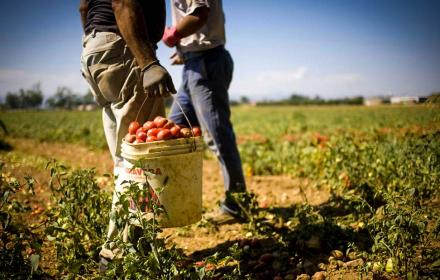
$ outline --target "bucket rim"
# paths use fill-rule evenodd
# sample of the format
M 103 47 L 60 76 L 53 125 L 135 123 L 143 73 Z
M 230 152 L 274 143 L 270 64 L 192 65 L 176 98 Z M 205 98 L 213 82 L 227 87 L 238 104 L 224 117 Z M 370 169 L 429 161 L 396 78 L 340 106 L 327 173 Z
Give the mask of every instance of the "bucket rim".
M 146 157 L 145 155 L 132 157 L 127 155 L 126 153 L 122 152 L 121 155 L 124 160 L 135 160 L 137 161 L 145 159 L 146 160 L 151 160 L 164 159 L 168 157 L 173 157 L 186 155 L 198 153 L 203 153 L 203 150 L 199 150 L 198 148 L 198 150 L 186 152 L 186 153 L 175 154 L 165 155 L 150 157 Z
M 135 143 L 137 144 L 126 142 L 124 137 L 122 140 L 122 144 L 127 145 L 131 147 L 153 146 L 168 143 L 170 144 L 180 142 L 187 142 L 187 144 L 190 144 L 191 138 L 194 142 L 203 140 L 202 139 L 202 137 L 200 136 L 196 136 L 194 137 L 182 138 L 172 139 L 162 140 L 158 140 L 153 142 Z

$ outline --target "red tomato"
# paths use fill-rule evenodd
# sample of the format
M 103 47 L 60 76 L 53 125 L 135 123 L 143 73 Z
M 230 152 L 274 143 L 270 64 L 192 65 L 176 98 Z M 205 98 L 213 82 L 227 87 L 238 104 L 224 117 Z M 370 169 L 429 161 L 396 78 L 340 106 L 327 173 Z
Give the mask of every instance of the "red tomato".
M 170 131 L 173 137 L 178 138 L 180 134 L 180 127 L 177 125 L 173 126 L 170 130 Z
M 154 120 L 155 121 L 153 121 L 157 128 L 162 128 L 168 121 L 167 119 L 161 116 L 157 116 Z
M 157 135 L 160 130 L 159 128 L 153 128 L 149 130 L 148 129 L 147 136 L 157 136 Z
M 146 142 L 141 139 L 137 138 L 136 139 L 133 143 L 135 144 L 142 143 Z
M 163 116 L 156 116 L 153 120 L 153 122 L 157 122 L 155 121 L 165 118 Z
M 180 137 L 187 138 L 191 137 L 192 136 L 191 131 L 189 128 L 182 128 L 180 131 Z
M 166 129 L 170 129 L 175 126 L 174 122 L 168 120 L 167 123 L 162 127 Z
M 144 128 L 148 131 L 149 129 L 154 128 L 156 127 L 153 121 L 148 121 L 143 124 L 143 128 Z
M 172 136 L 172 135 L 169 129 L 162 129 L 162 130 L 158 132 L 157 137 L 158 140 L 166 140 L 171 138 Z
M 136 138 L 137 139 L 141 139 L 144 143 L 147 137 L 147 133 L 143 132 L 144 131 L 139 131 L 138 133 L 137 131 Z
M 135 121 L 134 121 L 132 122 L 131 122 L 129 126 L 128 131 L 131 134 L 135 134 L 136 132 L 140 127 L 140 126 L 139 122 Z
M 126 142 L 131 143 L 132 143 L 136 140 L 136 136 L 132 134 L 130 134 L 128 133 L 124 138 Z
M 192 133 L 193 133 L 195 137 L 203 135 L 202 134 L 200 127 L 194 126 L 192 129 Z
M 149 136 L 148 136 L 146 140 L 146 142 L 152 142 L 157 141 L 157 137 L 155 136 L 151 136 L 153 135 Z

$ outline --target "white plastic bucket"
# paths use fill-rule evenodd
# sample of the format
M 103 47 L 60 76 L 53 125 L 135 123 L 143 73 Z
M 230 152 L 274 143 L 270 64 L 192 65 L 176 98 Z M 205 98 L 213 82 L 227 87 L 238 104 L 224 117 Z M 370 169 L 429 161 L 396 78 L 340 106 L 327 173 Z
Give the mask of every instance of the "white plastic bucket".
M 164 208 L 167 214 L 159 217 L 159 223 L 161 227 L 178 227 L 188 225 L 196 222 L 200 220 L 202 216 L 202 194 L 203 140 L 199 137 L 178 139 L 137 144 L 131 144 L 123 141 L 121 148 L 122 156 L 124 159 L 124 167 L 126 172 L 132 174 L 133 181 L 144 183 L 146 178 L 141 169 L 131 169 L 138 160 L 142 160 L 142 168 L 148 171 L 147 181 L 153 189 L 158 197 L 160 203 Z

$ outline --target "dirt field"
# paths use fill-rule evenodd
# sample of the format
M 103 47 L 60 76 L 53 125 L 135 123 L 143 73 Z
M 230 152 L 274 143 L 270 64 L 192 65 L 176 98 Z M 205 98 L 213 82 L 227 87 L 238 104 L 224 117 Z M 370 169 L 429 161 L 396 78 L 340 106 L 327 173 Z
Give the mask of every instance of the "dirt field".
M 103 174 L 112 172 L 112 162 L 108 151 L 91 150 L 82 146 L 68 144 L 46 143 L 28 139 L 15 139 L 9 138 L 8 142 L 13 144 L 14 149 L 9 152 L 1 152 L 1 157 L 6 162 L 7 170 L 13 177 L 22 178 L 26 175 L 31 175 L 36 179 L 37 183 L 35 187 L 36 196 L 26 201 L 33 209 L 44 209 L 51 207 L 49 196 L 50 192 L 48 187 L 49 173 L 45 168 L 46 163 L 51 159 L 55 159 L 61 163 L 74 168 L 95 168 L 102 187 L 111 192 L 112 184 Z M 311 205 L 318 205 L 326 202 L 329 197 L 329 190 L 325 189 L 317 190 L 310 182 L 285 176 L 253 176 L 246 178 L 248 189 L 258 195 L 258 201 L 261 207 L 275 206 L 284 207 L 307 200 Z M 180 228 L 165 229 L 163 235 L 169 237 L 169 241 L 174 243 L 188 255 L 209 251 L 213 248 L 218 248 L 228 244 L 235 240 L 246 238 L 243 224 L 235 223 L 225 225 L 200 227 L 196 225 Z M 223 196 L 223 185 L 221 173 L 217 160 L 211 156 L 209 152 L 206 151 L 203 168 L 203 206 L 205 213 L 215 210 L 219 201 Z M 42 269 L 54 270 L 54 248 L 45 248 L 41 265 Z M 38 215 L 29 217 L 29 224 L 38 221 Z
M 25 175 L 30 175 L 37 179 L 37 194 L 35 203 L 43 206 L 47 203 L 49 191 L 48 187 L 49 173 L 44 167 L 45 163 L 53 158 L 68 166 L 75 168 L 95 168 L 98 175 L 112 172 L 113 165 L 110 155 L 107 151 L 90 150 L 84 147 L 70 144 L 47 143 L 26 139 L 8 139 L 14 146 L 14 151 L 2 154 L 12 168 L 10 170 L 12 176 L 19 178 Z M 285 176 L 253 176 L 246 178 L 248 189 L 258 195 L 260 205 L 264 207 L 273 206 L 287 206 L 307 200 L 311 205 L 317 205 L 327 202 L 329 195 L 329 190 L 325 189 L 317 190 L 310 182 Z M 164 233 L 172 236 L 172 240 L 188 254 L 215 246 L 226 241 L 230 241 L 244 237 L 241 231 L 242 224 L 234 224 L 230 225 L 220 225 L 218 229 L 212 232 L 204 228 L 190 227 L 175 229 L 166 229 Z M 207 151 L 203 165 L 203 206 L 205 212 L 213 211 L 217 206 L 218 202 L 223 198 L 223 181 L 218 162 Z M 110 182 L 104 182 L 102 186 L 111 191 L 111 186 Z

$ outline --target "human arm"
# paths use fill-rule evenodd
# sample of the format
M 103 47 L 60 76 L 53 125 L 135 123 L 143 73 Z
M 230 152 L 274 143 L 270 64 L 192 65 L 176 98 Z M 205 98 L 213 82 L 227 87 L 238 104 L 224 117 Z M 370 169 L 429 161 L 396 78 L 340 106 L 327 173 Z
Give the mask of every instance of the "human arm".
M 148 65 L 157 60 L 154 50 L 150 42 L 143 12 L 138 0 L 112 0 L 112 6 L 119 30 L 127 45 L 133 54 L 140 68 L 143 68 Z
M 138 0 L 112 0 L 112 6 L 115 16 L 118 28 L 128 47 L 134 56 L 139 66 L 142 70 L 143 85 L 148 94 L 154 96 L 165 96 L 169 93 L 174 93 L 176 92 L 170 76 L 166 69 L 161 66 L 158 61 L 154 50 L 150 40 L 147 26 L 145 22 L 145 16 Z
M 195 9 L 192 13 L 185 16 L 180 21 L 176 23 L 176 26 L 170 27 L 165 29 L 164 35 L 162 39 L 166 45 L 170 47 L 174 47 L 178 43 L 180 39 L 188 36 L 196 32 L 205 25 L 208 19 L 209 11 L 209 7 L 205 6 L 200 6 Z
M 80 0 L 79 10 L 81 17 L 81 21 L 83 29 L 84 31 L 85 29 L 86 22 L 88 10 L 88 4 L 87 0 Z
M 182 38 L 186 37 L 194 33 L 199 30 L 199 29 L 205 25 L 208 19 L 209 12 L 209 8 L 207 6 L 203 6 L 195 9 L 194 12 L 182 18 L 176 25 L 176 29 L 178 33 L 182 36 Z

